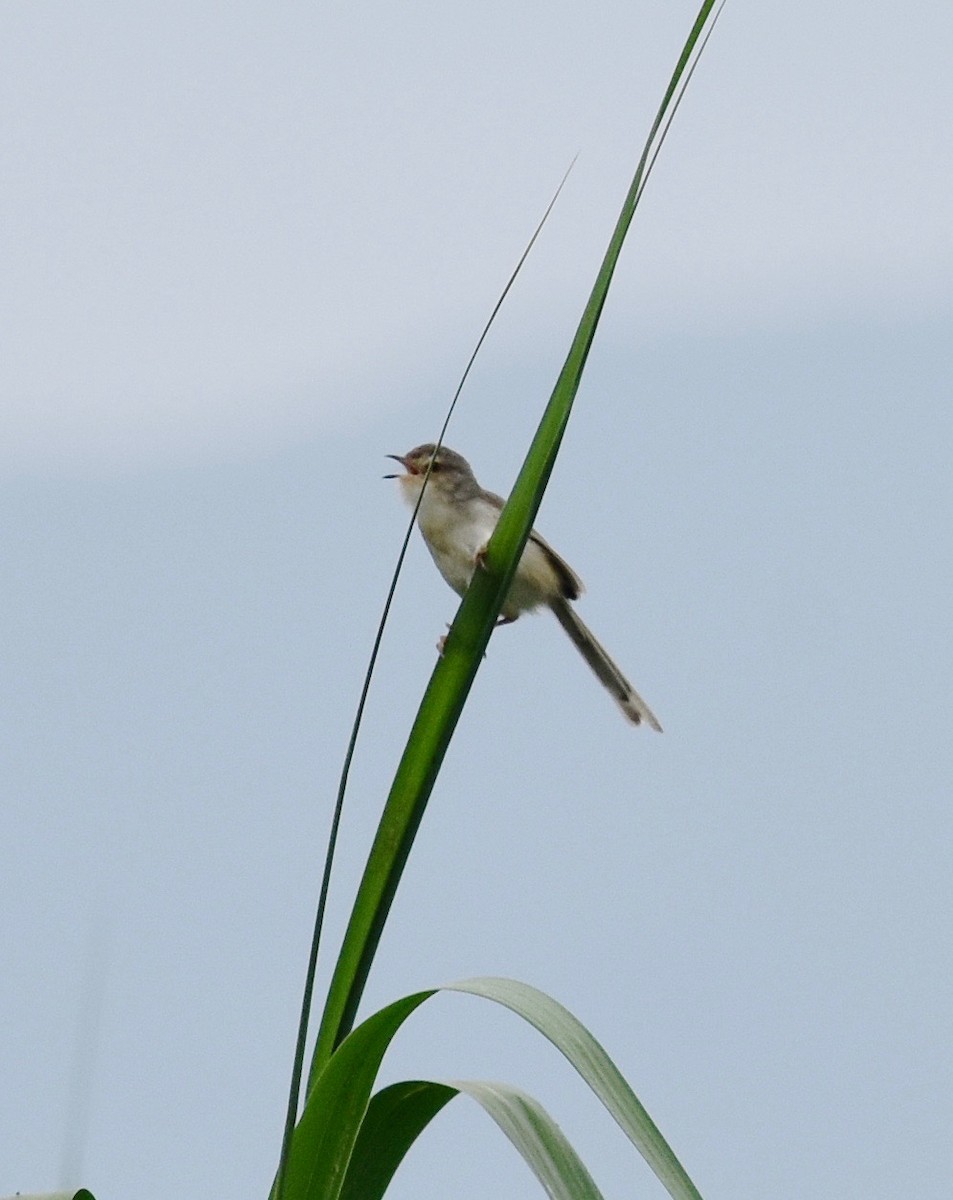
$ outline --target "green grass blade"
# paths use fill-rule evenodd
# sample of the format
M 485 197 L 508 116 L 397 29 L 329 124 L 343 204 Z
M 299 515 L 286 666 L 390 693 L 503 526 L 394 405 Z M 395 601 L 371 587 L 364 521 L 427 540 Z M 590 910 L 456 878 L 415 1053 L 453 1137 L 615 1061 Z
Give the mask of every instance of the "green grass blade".
M 356 710 L 342 766 L 328 838 L 303 992 L 275 1193 L 275 1200 L 283 1200 L 284 1194 L 282 1180 L 300 1100 L 300 1087 L 317 970 L 318 958 L 333 865 L 348 781 L 370 687 L 397 584 L 411 536 L 420 498 L 411 516 L 398 556 L 377 629 Z M 553 210 L 575 160 L 573 160 L 563 177 L 501 293 L 482 331 L 453 396 L 437 441 L 441 443 L 470 372 L 497 316 Z
M 429 1080 L 413 1080 L 393 1084 L 383 1089 L 372 1097 L 358 1136 L 340 1195 L 340 1200 L 377 1200 L 384 1195 L 392 1177 L 408 1151 L 429 1123 L 458 1092 L 456 1088 Z
M 517 1149 L 551 1198 L 558 1200 L 601 1200 L 601 1196 L 587 1169 L 554 1120 L 535 1099 L 509 1085 L 476 1081 L 454 1081 L 450 1084 L 418 1080 L 394 1084 L 372 1097 L 350 1164 L 340 1200 L 380 1200 L 404 1156 L 435 1115 L 457 1094 L 466 1094 L 480 1104 Z
M 468 1081 L 454 1081 L 453 1086 L 478 1102 L 512 1142 L 553 1200 L 603 1200 L 587 1169 L 557 1124 L 535 1099 L 517 1089 L 502 1084 Z
M 636 170 L 592 292 L 560 376 L 512 492 L 488 548 L 485 571 L 478 571 L 459 609 L 447 639 L 445 650 L 431 677 L 391 789 L 352 912 L 328 994 L 312 1062 L 309 1086 L 313 1086 L 333 1051 L 352 1026 L 388 912 L 443 758 L 471 687 L 552 470 L 617 261 L 640 196 L 640 188 L 656 136 L 663 123 L 715 1 L 705 0 L 683 49 Z
M 446 988 L 421 991 L 400 999 L 361 1023 L 335 1051 L 310 1094 L 292 1140 L 285 1185 L 288 1200 L 379 1200 L 411 1145 L 458 1090 L 477 1100 L 513 1141 L 552 1197 L 599 1197 L 588 1173 L 554 1122 L 533 1099 L 506 1085 L 455 1081 L 444 1083 L 419 1079 L 393 1085 L 370 1097 L 383 1056 L 404 1021 L 424 1002 L 439 991 L 454 991 L 494 1001 L 522 1017 L 562 1052 L 641 1153 L 674 1200 L 702 1200 L 699 1193 L 632 1090 L 600 1044 L 568 1010 L 537 989 L 512 979 L 482 978 L 463 981 Z
M 645 1159 L 674 1200 L 701 1200 L 700 1194 L 672 1150 L 627 1082 L 601 1045 L 573 1014 L 552 998 L 527 984 L 508 979 L 478 978 L 460 982 L 442 990 L 457 991 L 485 998 L 505 1006 L 528 1022 L 556 1046 L 590 1087 Z
M 690 64 L 716 0 L 704 0 L 680 55 L 643 150 L 594 285 L 565 362 L 521 470 L 495 530 L 486 555 L 486 572 L 475 580 L 458 614 L 457 622 L 480 620 L 479 600 L 495 604 L 494 618 L 499 609 L 543 496 L 568 420 L 618 260 L 641 196 L 645 174 L 658 135 L 677 96 L 680 83 Z M 472 617 L 466 610 L 467 600 L 475 592 Z M 478 592 L 476 583 L 485 584 Z M 447 643 L 449 649 L 453 631 Z
M 339 1200 L 381 1200 L 401 1160 L 432 1119 L 457 1094 L 466 1094 L 479 1103 L 514 1145 L 543 1186 L 547 1194 L 559 1200 L 601 1200 L 601 1196 L 584 1164 L 550 1115 L 534 1098 L 505 1084 L 476 1081 L 454 1081 L 448 1084 L 416 1079 L 392 1085 L 373 1096 L 362 1125 Z
M 410 1014 L 435 992 L 429 990 L 406 996 L 374 1014 L 355 1029 L 338 1048 L 310 1093 L 300 1120 L 294 1131 L 282 1184 L 286 1200 L 337 1200 L 368 1105 L 381 1060 L 394 1035 Z

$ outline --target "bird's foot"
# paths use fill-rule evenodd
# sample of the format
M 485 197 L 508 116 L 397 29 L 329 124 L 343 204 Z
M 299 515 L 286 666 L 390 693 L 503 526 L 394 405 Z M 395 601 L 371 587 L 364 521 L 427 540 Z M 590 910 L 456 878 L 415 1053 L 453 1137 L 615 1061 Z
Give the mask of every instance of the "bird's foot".
M 442 635 L 438 640 L 436 644 L 436 648 L 440 657 L 442 658 L 444 654 L 447 639 L 447 635 Z M 508 623 L 515 618 L 501 618 L 496 624 L 504 624 Z M 485 650 L 483 657 L 484 659 L 488 656 Z M 448 632 L 450 628 L 449 623 L 447 626 Z

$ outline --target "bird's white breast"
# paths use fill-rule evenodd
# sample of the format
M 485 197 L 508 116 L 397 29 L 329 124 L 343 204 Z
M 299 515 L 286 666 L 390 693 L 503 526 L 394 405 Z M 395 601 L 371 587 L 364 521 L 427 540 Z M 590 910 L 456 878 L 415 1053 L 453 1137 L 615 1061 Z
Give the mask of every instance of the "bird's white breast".
M 473 573 L 477 554 L 485 547 L 495 527 L 499 513 L 494 507 L 477 499 L 471 499 L 461 504 L 447 499 L 435 488 L 427 488 L 418 515 L 418 524 L 433 558 L 444 579 L 460 596 L 466 591 Z
M 471 497 L 462 502 L 447 497 L 438 487 L 428 486 L 418 512 L 418 525 L 438 569 L 451 588 L 462 596 L 468 587 L 475 568 L 477 555 L 485 549 L 499 518 L 500 510 L 490 502 L 477 497 Z M 511 619 L 550 600 L 560 590 L 554 571 L 541 547 L 530 540 L 525 549 L 502 611 Z M 421 485 L 420 476 L 405 476 L 400 479 L 405 499 L 412 505 L 416 503 Z

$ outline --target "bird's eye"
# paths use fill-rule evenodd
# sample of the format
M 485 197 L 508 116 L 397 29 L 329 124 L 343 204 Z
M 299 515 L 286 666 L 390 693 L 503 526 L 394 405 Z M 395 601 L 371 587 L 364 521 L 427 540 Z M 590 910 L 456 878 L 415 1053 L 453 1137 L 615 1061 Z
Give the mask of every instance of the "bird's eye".
M 434 460 L 431 465 L 430 469 L 432 473 L 437 471 L 441 468 L 442 464 L 438 461 Z

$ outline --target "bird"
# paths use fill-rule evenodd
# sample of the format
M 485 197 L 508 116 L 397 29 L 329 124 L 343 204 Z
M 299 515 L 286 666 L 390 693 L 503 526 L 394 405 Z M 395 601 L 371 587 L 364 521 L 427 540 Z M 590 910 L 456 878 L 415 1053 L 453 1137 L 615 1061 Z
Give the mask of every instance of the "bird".
M 386 455 L 404 467 L 403 474 L 388 474 L 385 478 L 398 480 L 402 497 L 414 507 L 427 480 L 416 521 L 425 543 L 442 577 L 457 594 L 464 596 L 475 570 L 483 564 L 486 549 L 505 502 L 501 497 L 481 487 L 465 457 L 448 447 L 425 443 L 402 455 Z M 530 533 L 519 564 L 502 605 L 499 624 L 510 624 L 525 612 L 548 607 L 602 685 L 606 688 L 628 721 L 661 732 L 662 727 L 656 717 L 572 606 L 585 589 L 580 577 L 533 528 Z

